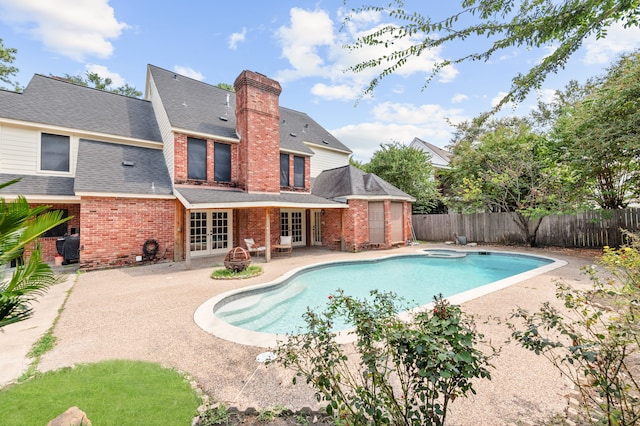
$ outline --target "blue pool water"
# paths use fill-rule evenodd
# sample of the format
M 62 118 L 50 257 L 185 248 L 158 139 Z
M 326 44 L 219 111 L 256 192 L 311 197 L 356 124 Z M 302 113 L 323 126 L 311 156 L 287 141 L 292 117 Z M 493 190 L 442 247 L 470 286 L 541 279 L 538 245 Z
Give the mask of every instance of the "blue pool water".
M 237 327 L 259 332 L 275 334 L 288 334 L 300 332 L 304 326 L 303 315 L 309 307 L 319 312 L 329 302 L 329 297 L 339 289 L 344 290 L 345 294 L 353 297 L 368 298 L 372 289 L 394 292 L 412 307 L 422 306 L 433 301 L 433 296 L 440 294 L 447 297 L 549 264 L 554 260 L 539 257 L 491 252 L 476 252 L 458 255 L 453 251 L 428 251 L 423 255 L 398 256 L 376 260 L 341 262 L 317 266 L 302 270 L 283 282 L 264 288 L 249 290 L 227 297 L 215 305 L 214 314 L 221 320 Z

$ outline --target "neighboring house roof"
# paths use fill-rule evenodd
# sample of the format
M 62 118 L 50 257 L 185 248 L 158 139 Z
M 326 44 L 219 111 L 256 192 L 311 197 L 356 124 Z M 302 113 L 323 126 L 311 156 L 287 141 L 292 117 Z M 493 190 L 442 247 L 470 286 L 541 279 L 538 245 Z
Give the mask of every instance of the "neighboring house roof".
M 176 186 L 175 191 L 176 195 L 187 208 L 229 208 L 252 207 L 285 207 L 308 208 L 345 208 L 348 206 L 318 196 L 306 193 L 290 193 L 286 192 L 278 194 L 274 193 L 249 193 L 241 191 L 229 190 L 218 190 L 210 188 L 197 188 L 189 186 Z
M 236 108 L 236 94 L 221 88 L 161 68 L 153 65 L 148 65 L 148 70 L 157 90 L 172 127 L 178 129 L 227 138 L 237 139 L 235 114 Z M 306 114 L 291 109 L 280 107 L 280 146 L 282 150 L 304 154 L 313 155 L 313 151 L 305 145 L 305 142 L 319 145 L 350 153 L 352 151 Z
M 59 79 L 35 74 L 22 93 L 0 91 L 0 117 L 8 119 L 85 131 L 156 142 L 162 142 L 161 136 L 151 103 L 145 100 L 125 96 L 74 84 Z
M 451 159 L 452 153 L 442 148 L 436 146 L 430 143 L 424 141 L 416 137 L 413 140 L 409 146 L 421 150 L 431 155 L 431 163 L 434 167 L 445 168 L 449 168 L 449 164 Z
M 74 192 L 79 193 L 120 193 L 141 195 L 164 196 L 172 194 L 172 183 L 164 159 L 162 150 L 111 143 L 80 139 L 75 177 Z
M 312 190 L 312 194 L 329 199 L 338 200 L 353 198 L 401 199 L 414 202 L 414 198 L 374 174 L 366 173 L 360 169 L 351 165 L 323 171 L 315 180 Z
M 4 183 L 18 178 L 22 179 L 19 182 L 0 189 L 0 194 L 9 194 L 13 195 L 22 194 L 26 194 L 40 196 L 61 196 L 66 197 L 75 196 L 73 186 L 75 180 L 71 177 L 47 176 L 25 175 L 10 174 L 0 173 L 0 182 Z

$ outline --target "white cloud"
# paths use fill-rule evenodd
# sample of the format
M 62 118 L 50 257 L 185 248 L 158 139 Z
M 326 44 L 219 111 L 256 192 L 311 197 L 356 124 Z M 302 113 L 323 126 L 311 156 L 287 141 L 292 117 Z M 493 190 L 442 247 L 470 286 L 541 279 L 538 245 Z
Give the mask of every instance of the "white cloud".
M 59 0 L 53 1 L 31 0 L 3 0 L 0 12 L 0 19 L 20 32 L 28 33 L 31 37 L 42 42 L 47 49 L 77 61 L 84 61 L 85 57 L 109 58 L 113 52 L 111 41 L 119 38 L 123 30 L 128 28 L 127 24 L 116 19 L 113 8 L 109 5 L 108 0 L 87 0 L 80 2 L 76 0 Z
M 318 83 L 312 86 L 311 93 L 325 100 L 335 100 L 348 101 L 357 98 L 361 92 L 360 88 L 347 85 L 327 85 L 322 83 Z
M 586 64 L 591 65 L 608 64 L 614 60 L 621 54 L 630 52 L 636 49 L 640 48 L 640 28 L 633 26 L 629 28 L 624 28 L 622 23 L 617 23 L 608 28 L 607 36 L 600 39 L 596 39 L 595 35 L 587 39 L 584 44 L 586 51 L 583 61 Z
M 309 11 L 298 8 L 292 8 L 290 12 L 290 26 L 282 26 L 276 31 L 276 36 L 282 48 L 282 54 L 289 62 L 292 68 L 279 73 L 278 80 L 283 81 L 304 77 L 324 75 L 326 65 L 319 49 L 323 47 L 330 47 L 335 43 L 334 36 L 333 23 L 326 11 L 319 10 Z
M 246 27 L 243 27 L 241 32 L 239 33 L 233 33 L 229 38 L 229 48 L 232 50 L 236 50 L 239 43 L 244 42 L 246 37 L 246 31 L 247 33 Z
M 330 131 L 354 152 L 354 159 L 361 161 L 368 161 L 381 144 L 396 142 L 408 144 L 416 137 L 442 147 L 446 146 L 450 140 L 453 129 L 449 122 L 456 124 L 469 119 L 458 109 L 445 109 L 437 105 L 429 104 L 416 106 L 416 105 L 386 102 L 374 107 L 372 111 L 373 121 L 349 125 Z
M 180 74 L 185 76 L 199 81 L 203 81 L 206 77 L 201 73 L 189 67 L 182 66 L 178 65 L 175 65 L 173 70 Z
M 451 98 L 451 103 L 456 104 L 461 103 L 469 99 L 469 98 L 467 95 L 458 93 Z
M 101 65 L 91 64 L 87 64 L 85 67 L 88 72 L 95 73 L 104 79 L 109 77 L 112 81 L 112 87 L 120 87 L 127 83 L 124 78 L 117 73 L 111 71 L 106 67 Z
M 367 60 L 387 55 L 393 51 L 407 48 L 420 42 L 420 34 L 398 40 L 391 46 L 386 47 L 382 44 L 374 46 L 367 45 L 355 50 L 347 50 L 344 46 L 352 43 L 358 38 L 392 24 L 388 22 L 382 22 L 382 14 L 375 12 L 365 12 L 351 15 L 340 32 L 336 32 L 334 22 L 327 12 L 322 10 L 310 11 L 293 7 L 290 12 L 290 22 L 277 30 L 276 37 L 281 47 L 282 57 L 289 62 L 290 67 L 276 73 L 274 78 L 282 83 L 302 78 L 317 77 L 325 80 L 322 84 L 314 86 L 314 95 L 328 99 L 347 99 L 347 94 L 351 95 L 350 100 L 354 100 L 360 96 L 371 80 L 381 73 L 385 64 L 356 73 L 346 72 L 349 68 Z M 394 72 L 395 76 L 408 78 L 417 74 L 427 76 L 433 69 L 434 65 L 442 60 L 440 47 L 421 52 L 421 55 L 412 57 L 406 64 Z M 453 81 L 459 72 L 454 66 L 446 66 L 439 74 L 438 80 L 444 83 Z M 339 10 L 337 19 L 344 19 L 343 11 Z

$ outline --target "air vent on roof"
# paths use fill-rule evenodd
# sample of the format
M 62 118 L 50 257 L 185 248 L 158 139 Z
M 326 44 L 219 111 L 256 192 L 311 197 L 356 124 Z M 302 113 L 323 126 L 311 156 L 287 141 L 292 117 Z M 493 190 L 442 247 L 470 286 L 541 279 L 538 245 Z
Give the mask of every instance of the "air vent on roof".
M 219 119 L 223 121 L 228 121 L 228 117 L 224 116 L 219 116 Z
M 329 142 L 325 140 L 322 140 L 323 145 L 324 144 L 327 144 L 328 146 Z
M 135 162 L 131 161 L 126 161 L 126 160 L 122 162 L 122 164 L 123 166 L 132 167 L 135 165 Z
M 290 136 L 295 137 L 297 137 L 297 134 L 293 133 L 290 133 Z

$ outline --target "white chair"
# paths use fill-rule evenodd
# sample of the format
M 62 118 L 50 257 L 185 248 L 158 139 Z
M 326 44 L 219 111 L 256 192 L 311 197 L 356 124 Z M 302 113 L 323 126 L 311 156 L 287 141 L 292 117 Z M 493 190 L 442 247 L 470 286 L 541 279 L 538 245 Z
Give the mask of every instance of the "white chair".
M 283 254 L 281 255 L 287 254 L 290 258 L 292 251 L 292 237 L 290 236 L 280 236 L 280 244 L 274 245 L 274 249 L 276 254 Z
M 256 246 L 256 244 L 253 238 L 246 238 L 248 239 L 244 239 L 247 249 L 251 255 L 260 256 L 260 255 L 265 256 L 266 248 L 267 247 L 261 246 Z

